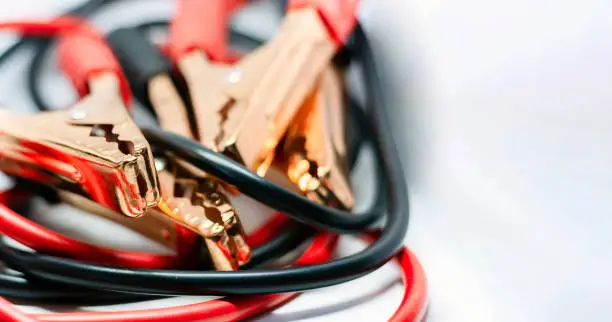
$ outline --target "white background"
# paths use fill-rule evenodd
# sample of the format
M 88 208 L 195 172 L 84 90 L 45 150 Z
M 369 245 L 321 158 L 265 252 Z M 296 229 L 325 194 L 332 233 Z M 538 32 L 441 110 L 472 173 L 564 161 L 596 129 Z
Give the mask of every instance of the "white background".
M 564 1 L 543 0 L 485 1 L 418 0 L 402 1 L 367 1 L 361 13 L 369 32 L 375 37 L 379 58 L 390 69 L 397 101 L 392 114 L 400 149 L 410 167 L 413 215 L 407 243 L 421 259 L 427 273 L 430 287 L 429 321 L 608 321 L 612 320 L 612 259 L 610 247 L 612 243 L 612 144 L 612 2 L 608 0 Z M 390 316 L 402 297 L 395 268 L 389 266 L 368 277 L 344 285 L 308 293 L 266 317 L 262 321 L 330 321 L 334 320 L 382 321 Z M 79 238 L 128 249 L 159 250 L 114 227 L 113 239 L 95 229 L 74 233 L 74 229 L 91 218 L 82 219 L 56 210 L 52 216 L 38 216 L 39 220 Z M 96 23 L 103 28 L 170 15 L 170 3 L 133 1 L 129 4 L 115 6 L 96 17 Z M 15 109 L 31 107 L 24 90 L 23 60 L 16 59 L 13 65 L 1 67 L 0 102 Z M 48 16 L 79 1 L 4 1 L 0 7 L 0 19 Z M 67 105 L 75 98 L 63 79 L 49 71 L 45 91 L 58 105 Z M 370 181 L 361 170 L 356 181 L 360 195 L 367 195 Z M 356 243 L 344 241 L 340 253 L 352 251 Z M 185 298 L 171 303 L 193 302 L 198 298 Z M 0 38 L 8 46 L 10 35 Z M 166 305 L 158 302 L 139 306 Z M 67 309 L 47 306 L 47 310 Z M 35 312 L 43 309 L 26 307 Z

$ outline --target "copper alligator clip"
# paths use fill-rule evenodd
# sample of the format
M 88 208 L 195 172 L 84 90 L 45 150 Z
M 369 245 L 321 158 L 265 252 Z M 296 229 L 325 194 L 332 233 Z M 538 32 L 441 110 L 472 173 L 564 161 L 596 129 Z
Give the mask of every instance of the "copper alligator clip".
M 47 156 L 73 167 L 78 181 L 92 198 L 110 208 L 129 216 L 141 216 L 146 209 L 156 206 L 159 200 L 156 175 L 154 170 L 150 148 L 139 130 L 129 117 L 121 99 L 117 79 L 113 74 L 102 74 L 90 80 L 90 94 L 68 110 L 40 113 L 33 115 L 18 115 L 5 110 L 0 110 L 0 131 L 6 140 L 12 139 L 14 146 Z M 6 157 L 11 158 L 7 153 L 0 151 Z
M 234 209 L 227 197 L 220 192 L 220 188 L 215 181 L 204 178 L 193 178 L 189 172 L 181 168 L 180 163 L 172 164 L 167 163 L 165 169 L 159 172 L 163 198 L 159 208 L 163 213 L 182 225 L 196 232 L 203 237 L 216 270 L 234 270 L 247 262 L 250 257 L 251 249 L 247 242 L 243 229 Z
M 295 121 L 288 131 L 284 141 L 282 160 L 288 177 L 307 197 L 316 202 L 338 208 L 349 209 L 353 208 L 354 200 L 348 178 L 348 168 L 346 160 L 345 113 L 343 101 L 342 83 L 339 73 L 332 68 L 328 68 L 324 73 L 316 89 L 304 103 L 298 114 Z
M 277 35 L 269 42 L 233 65 L 212 64 L 209 60 L 224 55 L 218 51 L 223 48 L 226 35 L 220 31 L 226 13 L 223 0 L 207 1 L 183 0 L 178 3 L 178 10 L 171 27 L 171 53 L 188 86 L 198 130 L 198 138 L 203 145 L 232 157 L 260 175 L 264 176 L 273 159 L 275 149 L 306 98 L 313 90 L 317 81 L 339 47 L 347 38 L 355 23 L 356 0 L 319 1 L 290 1 L 289 10 Z M 203 19 L 201 12 L 206 12 L 215 16 Z M 213 26 L 208 25 L 209 21 L 218 22 Z
M 157 159 L 157 164 L 165 166 L 157 168 L 161 187 L 162 201 L 158 208 L 175 222 L 197 233 L 203 237 L 208 248 L 211 259 L 217 270 L 233 270 L 250 259 L 251 248 L 246 242 L 246 236 L 233 206 L 216 180 L 197 168 L 182 160 Z M 110 43 L 123 66 L 133 74 L 144 75 L 147 66 L 141 66 L 139 61 L 144 60 L 158 67 L 154 70 L 147 71 L 148 77 L 145 85 L 148 101 L 157 116 L 160 124 L 164 130 L 176 133 L 194 139 L 190 126 L 186 108 L 169 77 L 169 66 L 155 47 L 140 33 L 132 29 L 123 29 L 114 31 L 108 38 Z

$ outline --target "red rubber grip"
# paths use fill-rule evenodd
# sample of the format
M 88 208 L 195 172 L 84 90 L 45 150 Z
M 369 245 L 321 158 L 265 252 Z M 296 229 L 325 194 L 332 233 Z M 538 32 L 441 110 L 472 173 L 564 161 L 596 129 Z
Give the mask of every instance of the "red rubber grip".
M 114 73 L 120 82 L 120 92 L 126 106 L 129 107 L 131 103 L 131 92 L 128 82 L 121 69 L 119 62 L 114 56 L 111 50 L 106 44 L 101 34 L 91 26 L 83 24 L 78 28 L 72 31 L 64 33 L 60 38 L 58 45 L 58 53 L 59 65 L 61 69 L 68 77 L 80 96 L 86 96 L 89 92 L 88 83 L 92 77 L 102 73 Z
M 105 43 L 102 35 L 83 20 L 75 17 L 63 16 L 50 21 L 13 21 L 0 23 L 0 29 L 11 29 L 29 35 L 49 36 L 60 35 L 59 48 L 59 61 L 60 67 L 67 75 L 81 96 L 88 95 L 88 80 L 97 73 L 106 72 L 115 73 L 119 79 L 121 94 L 126 105 L 130 107 L 131 95 L 129 85 L 121 70 L 120 66 L 110 49 Z
M 173 18 L 170 28 L 170 53 L 173 60 L 177 62 L 186 54 L 196 49 L 203 50 L 211 60 L 224 60 L 226 53 L 227 34 L 226 30 L 227 20 L 230 13 L 231 5 L 228 0 L 179 0 L 177 3 L 177 10 Z
M 322 20 L 328 29 L 331 37 L 337 42 L 338 46 L 343 46 L 355 27 L 357 22 L 357 12 L 359 0 L 290 0 L 288 3 L 288 10 L 297 10 L 305 8 L 315 8 L 318 12 Z

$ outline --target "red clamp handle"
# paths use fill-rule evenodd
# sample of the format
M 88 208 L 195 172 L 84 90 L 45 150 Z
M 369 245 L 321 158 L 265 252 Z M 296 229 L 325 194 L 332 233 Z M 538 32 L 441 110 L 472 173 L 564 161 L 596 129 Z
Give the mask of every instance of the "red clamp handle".
M 290 0 L 288 4 L 288 10 L 297 10 L 305 8 L 315 8 L 318 12 L 323 22 L 327 27 L 331 37 L 335 40 L 338 46 L 343 46 L 355 27 L 357 22 L 357 12 L 359 0 Z
M 170 28 L 170 53 L 173 60 L 177 62 L 186 54 L 196 49 L 203 50 L 211 60 L 221 60 L 225 58 L 227 38 L 226 26 L 230 11 L 233 8 L 228 0 L 179 0 L 177 3 L 177 10 L 173 18 Z
M 67 76 L 81 97 L 89 94 L 89 88 L 88 84 L 91 78 L 102 73 L 111 73 L 115 74 L 120 84 L 120 93 L 126 106 L 129 107 L 132 99 L 129 84 L 121 69 L 121 66 L 111 50 L 107 45 L 101 33 L 89 25 L 83 23 L 80 27 L 65 33 L 60 37 L 58 45 L 58 53 L 59 65 L 61 69 Z
M 119 64 L 109 47 L 105 43 L 104 39 L 100 33 L 81 19 L 67 16 L 63 16 L 50 21 L 16 21 L 0 23 L 0 29 L 11 29 L 27 35 L 50 36 L 60 35 L 59 48 L 59 61 L 60 67 L 70 79 L 79 94 L 83 96 L 88 95 L 88 82 L 90 78 L 101 72 L 109 72 L 117 74 L 120 84 L 120 91 L 126 106 L 130 106 L 131 100 L 131 94 L 128 82 L 122 72 Z

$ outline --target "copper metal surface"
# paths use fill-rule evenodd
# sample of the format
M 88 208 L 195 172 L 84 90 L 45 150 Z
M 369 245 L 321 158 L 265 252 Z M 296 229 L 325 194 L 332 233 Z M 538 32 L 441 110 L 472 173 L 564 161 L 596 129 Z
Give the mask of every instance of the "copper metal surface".
M 116 77 L 111 74 L 102 74 L 90 81 L 90 94 L 68 110 L 38 113 L 33 115 L 19 115 L 6 110 L 0 110 L 0 132 L 5 143 L 13 141 L 14 146 L 33 154 L 40 154 L 72 167 L 81 175 L 82 183 L 86 182 L 91 196 L 97 198 L 97 201 L 112 209 L 128 216 L 135 217 L 143 215 L 146 210 L 156 206 L 160 199 L 157 178 L 149 145 L 140 131 L 131 119 L 120 97 Z M 1 150 L 0 155 L 7 160 L 12 157 L 8 150 Z M 42 168 L 47 165 L 39 164 Z M 94 195 L 91 190 L 96 190 Z
M 165 169 L 159 171 L 162 199 L 158 209 L 175 222 L 186 227 L 202 236 L 208 249 L 211 260 L 217 270 L 236 270 L 238 265 L 246 264 L 249 258 L 251 250 L 246 240 L 243 229 L 235 209 L 231 204 L 222 188 L 214 179 L 196 167 L 182 160 L 178 159 L 171 162 L 167 160 L 167 165 Z M 191 131 L 186 109 L 179 97 L 173 84 L 170 79 L 152 79 L 149 83 L 149 97 L 163 129 L 190 138 L 195 138 Z
M 170 76 L 166 74 L 159 74 L 150 79 L 148 86 L 148 97 L 155 112 L 162 128 L 167 131 L 173 132 L 186 137 L 192 137 L 187 110 Z
M 340 75 L 330 67 L 325 72 L 316 89 L 304 103 L 295 121 L 289 129 L 286 135 L 283 152 L 287 168 L 287 175 L 309 198 L 317 202 L 333 206 L 349 209 L 353 207 L 354 200 L 348 177 L 346 155 L 345 120 L 346 111 L 343 100 L 342 83 Z
M 233 66 L 210 63 L 203 52 L 195 51 L 187 55 L 179 62 L 178 66 L 188 85 L 198 129 L 198 140 L 207 147 L 222 152 L 243 163 L 250 169 L 263 177 L 274 157 L 275 148 L 305 99 L 313 89 L 321 73 L 329 63 L 335 52 L 336 48 L 318 14 L 312 8 L 291 11 L 286 17 L 277 35 L 269 42 L 245 57 Z
M 239 220 L 232 205 L 226 197 L 218 192 L 220 188 L 214 181 L 204 178 L 194 178 L 188 173 L 182 177 L 180 165 L 170 165 L 164 170 L 159 172 L 163 200 L 158 207 L 161 211 L 174 221 L 197 233 L 204 238 L 212 261 L 217 270 L 235 270 L 238 266 L 247 262 L 251 251 L 250 247 L 246 242 L 246 237 Z

